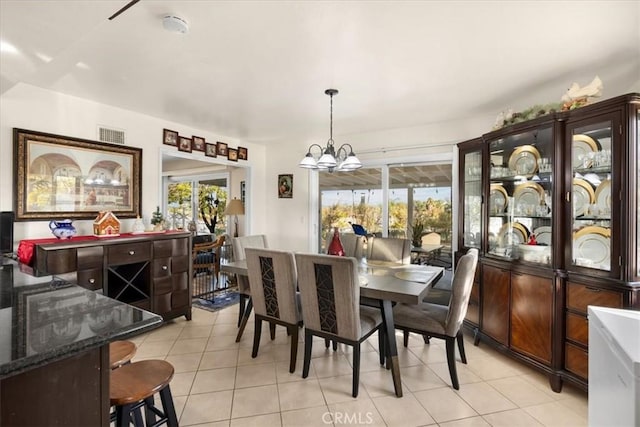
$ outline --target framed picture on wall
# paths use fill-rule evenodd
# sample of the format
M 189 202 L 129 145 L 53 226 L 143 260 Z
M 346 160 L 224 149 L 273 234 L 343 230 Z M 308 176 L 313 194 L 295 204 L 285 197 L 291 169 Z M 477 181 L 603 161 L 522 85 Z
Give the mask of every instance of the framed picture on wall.
M 293 174 L 282 174 L 278 176 L 278 198 L 292 198 L 293 192 L 292 194 L 293 186 Z
M 234 148 L 228 148 L 227 153 L 228 160 L 236 162 L 238 161 L 238 150 Z
M 196 151 L 200 151 L 204 152 L 205 150 L 205 139 L 201 137 L 196 136 L 192 136 L 192 150 Z
M 205 143 L 205 155 L 211 157 L 217 157 L 217 145 L 212 143 Z
M 243 160 L 248 160 L 248 149 L 244 147 L 238 147 L 238 159 Z
M 221 156 L 227 156 L 228 145 L 225 143 L 221 142 L 217 142 L 217 154 Z
M 177 146 L 178 142 L 178 132 L 171 130 L 167 129 L 163 129 L 163 144 L 167 145 L 176 146 Z
M 184 137 L 179 135 L 178 140 L 178 147 L 179 151 L 188 152 L 192 152 L 192 142 L 191 138 Z

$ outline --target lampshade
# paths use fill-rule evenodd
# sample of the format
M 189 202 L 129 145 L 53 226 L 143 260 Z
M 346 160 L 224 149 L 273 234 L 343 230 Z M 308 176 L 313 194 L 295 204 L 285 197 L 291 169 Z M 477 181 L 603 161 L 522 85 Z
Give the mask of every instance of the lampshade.
M 244 215 L 244 206 L 241 200 L 235 198 L 229 202 L 226 207 L 224 214 L 227 215 Z

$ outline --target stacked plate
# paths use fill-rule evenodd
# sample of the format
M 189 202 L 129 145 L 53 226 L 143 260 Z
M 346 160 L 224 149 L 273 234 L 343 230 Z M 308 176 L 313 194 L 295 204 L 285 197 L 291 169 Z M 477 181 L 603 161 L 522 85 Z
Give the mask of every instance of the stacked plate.
M 610 270 L 610 252 L 611 230 L 607 228 L 596 226 L 589 226 L 576 231 L 573 235 L 573 256 L 575 264 L 583 266 L 605 270 Z

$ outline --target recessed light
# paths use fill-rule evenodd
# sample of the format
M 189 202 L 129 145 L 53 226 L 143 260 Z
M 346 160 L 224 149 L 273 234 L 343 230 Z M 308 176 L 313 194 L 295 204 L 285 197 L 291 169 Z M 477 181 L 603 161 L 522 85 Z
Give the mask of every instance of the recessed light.
M 183 19 L 179 17 L 171 15 L 168 15 L 163 18 L 163 27 L 168 31 L 180 33 L 184 34 L 188 32 L 189 27 L 187 22 Z

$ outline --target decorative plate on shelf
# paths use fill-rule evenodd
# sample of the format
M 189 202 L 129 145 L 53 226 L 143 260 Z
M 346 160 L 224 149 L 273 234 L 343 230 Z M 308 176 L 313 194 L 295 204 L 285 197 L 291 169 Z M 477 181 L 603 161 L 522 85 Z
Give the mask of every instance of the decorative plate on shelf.
M 593 138 L 587 135 L 581 134 L 573 135 L 572 150 L 572 154 L 573 168 L 583 168 L 583 161 L 582 159 L 590 153 L 594 153 L 600 151 L 600 144 Z
M 573 235 L 573 256 L 575 264 L 583 266 L 608 270 L 610 269 L 610 242 L 611 230 L 607 228 L 596 226 L 589 226 L 576 231 Z
M 601 182 L 597 187 L 595 191 L 595 204 L 599 207 L 601 212 L 609 211 L 610 213 L 611 207 L 611 180 L 608 179 Z
M 508 205 L 508 194 L 504 187 L 500 184 L 490 184 L 490 214 L 498 214 L 504 212 Z
M 509 164 L 509 169 L 519 175 L 523 175 L 529 177 L 533 176 L 538 169 L 538 160 L 540 159 L 540 155 L 537 149 L 531 145 L 524 145 L 516 148 L 512 153 L 509 159 L 508 166 Z
M 535 236 L 537 242 L 540 246 L 540 244 L 550 246 L 552 245 L 552 228 L 549 226 L 543 226 L 536 228 L 533 232 Z
M 535 182 L 526 182 L 516 186 L 514 192 L 514 207 L 518 215 L 526 212 L 525 208 L 530 206 L 533 211 L 531 214 L 535 213 L 535 208 L 540 205 L 544 198 L 544 191 L 543 187 Z
M 529 236 L 529 231 L 526 226 L 518 222 L 508 222 L 503 225 L 500 230 L 498 234 L 498 238 L 499 246 L 503 247 L 507 246 L 527 243 Z
M 573 185 L 572 195 L 573 203 L 573 211 L 574 217 L 585 215 L 587 213 L 589 205 L 594 203 L 595 199 L 595 193 L 591 183 L 581 178 L 573 178 Z

